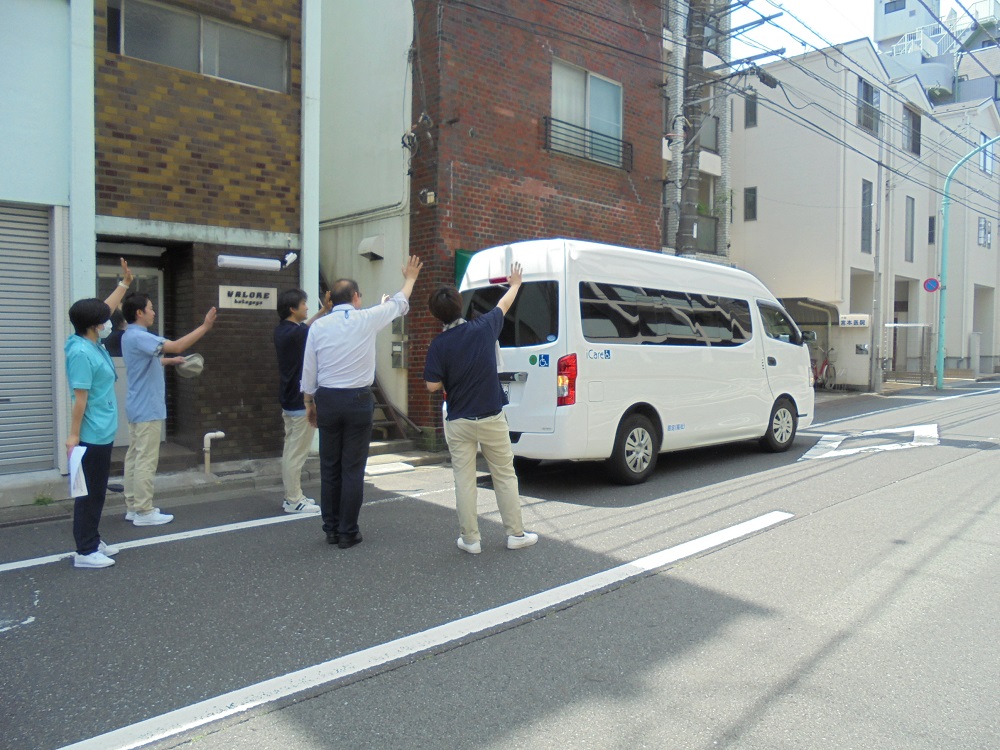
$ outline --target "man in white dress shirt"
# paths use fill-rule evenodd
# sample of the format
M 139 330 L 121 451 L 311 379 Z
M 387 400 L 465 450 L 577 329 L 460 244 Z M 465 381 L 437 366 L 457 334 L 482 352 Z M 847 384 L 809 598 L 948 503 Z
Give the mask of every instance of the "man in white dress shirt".
M 329 314 L 311 325 L 307 338 L 301 382 L 309 423 L 320 430 L 321 493 L 320 504 L 324 530 L 328 542 L 344 550 L 362 541 L 358 520 L 363 499 L 364 472 L 372 433 L 374 404 L 371 386 L 374 382 L 377 332 L 408 312 L 410 296 L 422 266 L 420 259 L 412 255 L 403 269 L 404 283 L 400 291 L 376 306 L 362 310 L 362 295 L 355 280 L 341 279 L 332 284 L 330 296 L 333 306 Z

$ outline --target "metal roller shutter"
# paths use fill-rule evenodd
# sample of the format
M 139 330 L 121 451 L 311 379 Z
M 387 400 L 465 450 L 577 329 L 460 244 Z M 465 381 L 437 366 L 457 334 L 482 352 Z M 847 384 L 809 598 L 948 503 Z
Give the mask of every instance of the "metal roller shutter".
M 0 474 L 52 469 L 55 465 L 55 452 L 52 311 L 50 209 L 0 203 Z

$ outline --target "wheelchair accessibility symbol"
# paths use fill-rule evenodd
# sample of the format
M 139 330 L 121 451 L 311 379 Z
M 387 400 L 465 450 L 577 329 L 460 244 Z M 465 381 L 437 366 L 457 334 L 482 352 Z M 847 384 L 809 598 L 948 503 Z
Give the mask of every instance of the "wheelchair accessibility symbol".
M 549 354 L 543 354 L 538 356 L 538 367 L 549 367 Z

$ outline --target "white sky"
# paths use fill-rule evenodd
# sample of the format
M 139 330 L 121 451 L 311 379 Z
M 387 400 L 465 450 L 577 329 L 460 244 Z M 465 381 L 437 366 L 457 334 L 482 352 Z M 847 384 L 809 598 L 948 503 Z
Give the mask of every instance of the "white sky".
M 744 36 L 771 49 L 786 48 L 785 56 L 793 56 L 818 47 L 829 46 L 822 39 L 807 30 L 788 14 L 794 14 L 832 45 L 872 35 L 875 4 L 873 0 L 752 0 L 749 10 L 735 11 L 732 17 L 732 26 L 737 26 L 760 18 L 755 10 L 767 16 L 786 11 L 783 16 L 761 27 L 748 32 Z M 744 46 L 733 40 L 732 59 L 737 59 L 759 53 L 759 47 Z M 943 16 L 954 6 L 961 16 L 964 12 L 951 0 L 941 0 L 941 12 Z M 780 26 L 797 36 L 806 40 L 810 46 L 805 46 L 774 25 Z M 908 0 L 907 6 L 920 7 L 918 0 Z M 962 0 L 967 9 L 974 0 Z M 765 64 L 774 58 L 763 58 L 760 63 Z

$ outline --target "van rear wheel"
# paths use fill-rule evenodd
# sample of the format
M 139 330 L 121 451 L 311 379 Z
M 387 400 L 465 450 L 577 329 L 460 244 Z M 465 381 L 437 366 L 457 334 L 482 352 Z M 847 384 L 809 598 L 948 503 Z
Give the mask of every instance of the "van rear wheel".
M 646 481 L 655 468 L 659 447 L 656 440 L 656 432 L 648 418 L 638 413 L 626 417 L 619 426 L 612 454 L 609 460 L 609 466 L 612 476 L 618 483 L 628 485 L 638 484 Z
M 782 452 L 787 450 L 793 443 L 797 428 L 797 412 L 793 403 L 788 398 L 781 398 L 776 401 L 773 407 L 767 431 L 760 440 L 761 447 L 769 452 Z
M 513 461 L 514 469 L 517 474 L 527 474 L 537 469 L 541 463 L 541 459 L 529 458 L 518 456 L 514 456 Z

